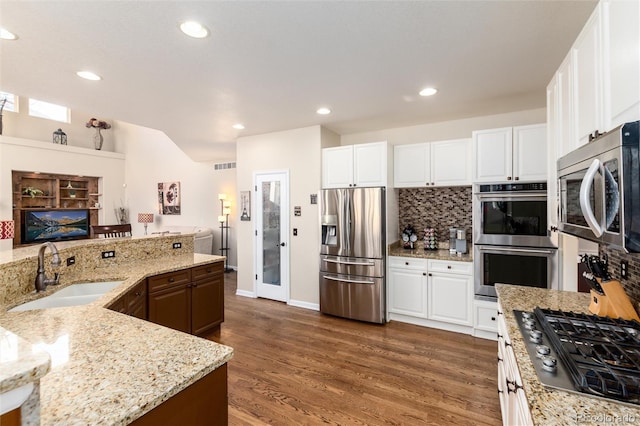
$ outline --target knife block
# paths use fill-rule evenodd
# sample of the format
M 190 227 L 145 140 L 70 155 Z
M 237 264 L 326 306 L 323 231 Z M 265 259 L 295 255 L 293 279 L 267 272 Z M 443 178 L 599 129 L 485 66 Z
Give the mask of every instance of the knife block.
M 619 281 L 611 280 L 603 283 L 599 278 L 596 278 L 604 292 L 604 296 L 593 290 L 590 291 L 591 297 L 591 302 L 589 306 L 589 311 L 595 315 L 614 318 L 621 318 L 627 320 L 633 320 L 640 321 L 640 319 Z

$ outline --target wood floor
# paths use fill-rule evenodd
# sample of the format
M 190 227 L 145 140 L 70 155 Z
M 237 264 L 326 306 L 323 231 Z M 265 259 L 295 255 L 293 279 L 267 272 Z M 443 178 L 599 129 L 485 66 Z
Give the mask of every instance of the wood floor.
M 229 425 L 311 425 L 323 423 L 345 425 L 418 424 L 441 425 L 500 425 L 501 421 L 497 390 L 496 343 L 469 336 L 395 322 L 382 326 L 336 318 L 274 301 L 236 296 L 236 273 L 226 273 L 225 278 L 225 321 L 219 338 L 212 339 L 235 348 L 234 358 L 228 363 Z

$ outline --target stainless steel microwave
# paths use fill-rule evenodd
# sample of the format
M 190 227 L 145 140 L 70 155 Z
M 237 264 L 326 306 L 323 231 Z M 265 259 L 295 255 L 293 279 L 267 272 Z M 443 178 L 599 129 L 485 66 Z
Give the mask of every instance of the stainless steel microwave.
M 592 241 L 620 247 L 626 251 L 635 253 L 640 252 L 640 121 L 624 124 L 596 138 L 592 141 L 566 155 L 558 160 L 559 200 L 559 231 Z

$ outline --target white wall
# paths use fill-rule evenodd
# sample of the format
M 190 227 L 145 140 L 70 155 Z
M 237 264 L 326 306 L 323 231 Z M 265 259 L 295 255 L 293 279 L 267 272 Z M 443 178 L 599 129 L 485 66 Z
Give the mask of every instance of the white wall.
M 485 116 L 405 127 L 385 129 L 377 131 L 350 134 L 341 136 L 341 145 L 347 145 L 386 140 L 391 144 L 411 144 L 465 138 L 471 138 L 473 130 L 478 130 L 514 126 L 542 123 L 546 123 L 546 108 L 536 109 L 495 115 Z
M 236 266 L 237 249 L 235 229 L 238 217 L 235 178 L 235 169 L 215 171 L 213 163 L 194 162 L 161 131 L 125 123 L 119 122 L 116 137 L 116 149 L 125 153 L 125 178 L 126 188 L 124 202 L 128 206 L 134 235 L 138 235 L 144 233 L 144 225 L 137 223 L 137 213 L 154 213 L 154 223 L 149 224 L 148 232 L 158 231 L 164 227 L 179 226 L 200 226 L 214 228 L 214 249 L 220 249 L 220 225 L 217 220 L 220 210 L 219 193 L 227 193 L 231 202 L 231 212 L 229 219 L 231 228 L 229 233 L 230 247 L 228 266 Z M 159 215 L 158 208 L 157 184 L 164 182 L 180 181 L 181 215 Z M 213 254 L 221 254 L 218 250 Z
M 253 172 L 272 170 L 289 170 L 290 192 L 289 202 L 291 210 L 289 214 L 290 228 L 298 228 L 298 236 L 290 235 L 290 303 L 310 307 L 317 307 L 319 303 L 318 278 L 319 270 L 319 235 L 318 204 L 310 205 L 310 194 L 317 194 L 321 186 L 321 126 L 314 126 L 304 128 L 240 138 L 237 142 L 237 191 L 252 190 L 252 208 L 255 208 L 255 195 L 253 179 Z M 238 222 L 238 291 L 247 294 L 254 294 L 254 241 L 255 211 L 251 221 Z M 293 215 L 293 206 L 300 206 L 302 215 L 298 217 Z
M 99 221 L 104 221 L 105 217 L 109 218 L 113 211 L 108 208 L 119 198 L 124 182 L 125 161 L 122 154 L 68 146 L 55 145 L 51 143 L 10 137 L 2 135 L 0 139 L 0 219 L 12 219 L 12 170 L 29 171 L 102 177 L 101 186 L 103 209 L 99 211 Z M 0 241 L 0 249 L 9 251 L 12 247 L 12 241 Z
M 114 134 L 117 130 L 117 122 L 109 118 L 72 110 L 70 116 L 70 123 L 63 123 L 41 118 L 33 117 L 28 114 L 28 97 L 18 96 L 18 112 L 3 111 L 3 135 L 52 143 L 53 132 L 60 128 L 67 134 L 68 145 L 82 148 L 94 149 L 93 140 L 94 129 L 85 127 L 90 118 L 97 118 L 112 125 L 111 129 L 101 131 L 104 139 L 102 151 L 114 151 Z M 57 100 L 39 99 L 43 101 L 64 105 L 64 103 Z

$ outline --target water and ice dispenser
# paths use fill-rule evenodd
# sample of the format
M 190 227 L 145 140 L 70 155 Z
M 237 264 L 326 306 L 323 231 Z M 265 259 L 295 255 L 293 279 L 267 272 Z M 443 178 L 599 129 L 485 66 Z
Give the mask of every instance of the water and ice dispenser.
M 322 245 L 338 246 L 338 234 L 337 215 L 326 215 L 322 217 Z

